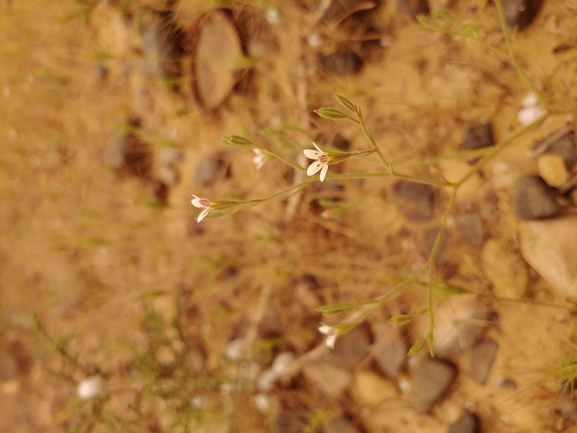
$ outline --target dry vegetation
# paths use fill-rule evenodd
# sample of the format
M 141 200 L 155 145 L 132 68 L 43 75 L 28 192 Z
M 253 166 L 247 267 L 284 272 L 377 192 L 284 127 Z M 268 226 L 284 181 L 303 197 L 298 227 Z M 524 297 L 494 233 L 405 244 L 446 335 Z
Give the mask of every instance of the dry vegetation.
M 266 197 L 307 177 L 274 159 L 255 171 L 250 150 L 227 148 L 218 142 L 225 136 L 239 134 L 306 166 L 301 152 L 314 140 L 331 147 L 339 134 L 356 150 L 371 148 L 360 130 L 350 122 L 321 119 L 311 111 L 323 106 L 338 107 L 332 93 L 342 94 L 360 106 L 384 155 L 400 173 L 440 180 L 461 166 L 445 167 L 424 159 L 455 154 L 469 124 L 490 120 L 497 143 L 504 143 L 522 129 L 516 117 L 529 87 L 509 61 L 469 38 L 424 31 L 392 1 L 380 2 L 377 8 L 359 12 L 359 21 L 315 18 L 316 1 L 279 2 L 280 22 L 272 26 L 264 19 L 273 2 L 176 1 L 171 19 L 184 33 L 183 75 L 164 80 L 145 71 L 140 34 L 154 23 L 166 2 L 158 0 L 108 1 L 0 1 L 0 375 L 0 431 L 23 432 L 321 431 L 333 415 L 343 413 L 363 431 L 444 431 L 464 407 L 478 414 L 484 432 L 577 431 L 572 404 L 557 391 L 574 380 L 574 303 L 555 291 L 532 270 L 527 275 L 528 289 L 511 302 L 493 292 L 481 263 L 481 248 L 468 247 L 449 225 L 439 271 L 455 285 L 484 296 L 482 305 L 498 315 L 498 326 L 488 319 L 482 323 L 501 346 L 485 387 L 461 376 L 445 400 L 427 414 L 414 413 L 396 382 L 385 403 L 372 413 L 353 386 L 329 399 L 299 373 L 267 393 L 269 409 L 258 411 L 254 376 L 284 350 L 299 356 L 324 348 L 324 337 L 316 330 L 323 317 L 314 309 L 327 304 L 363 302 L 383 295 L 427 264 L 435 235 L 450 200 L 450 189 L 436 188 L 434 213 L 425 224 L 407 220 L 391 192 L 392 179 L 373 179 L 312 181 L 291 203 L 287 195 L 225 217 L 196 222 L 197 210 L 190 205 L 190 196 L 239 200 Z M 483 221 L 484 239 L 494 239 L 519 261 L 518 225 L 509 196 L 513 180 L 536 167 L 525 151 L 535 142 L 573 121 L 577 91 L 577 2 L 545 0 L 537 19 L 525 31 L 513 33 L 513 49 L 535 87 L 541 91 L 552 113 L 547 121 L 524 131 L 481 169 L 477 186 L 464 184 L 450 214 L 476 211 L 492 197 L 493 209 Z M 193 50 L 208 12 L 224 6 L 239 30 L 246 58 L 233 91 L 216 109 L 203 109 L 194 86 Z M 179 177 L 164 200 L 154 177 L 125 175 L 112 169 L 104 157 L 111 143 L 130 130 L 127 118 L 142 118 L 138 136 L 151 146 L 156 159 L 151 173 L 159 173 L 163 151 L 177 148 L 185 158 L 176 164 Z M 480 0 L 437 2 L 484 41 L 506 50 L 496 8 Z M 428 306 L 426 279 L 408 285 L 370 317 L 365 332 L 394 315 L 418 313 Z M 230 177 L 221 170 L 213 184 L 201 187 L 193 176 L 206 154 L 225 150 Z M 334 175 L 382 170 L 375 155 L 350 159 L 328 171 Z M 90 376 L 102 376 L 107 392 L 89 401 L 77 398 L 77 384 Z M 429 329 L 420 322 L 407 325 L 403 334 L 410 348 Z M 367 355 L 353 373 L 379 370 Z M 243 341 L 245 352 L 231 360 L 231 341 Z M 451 24 L 433 13 L 432 20 L 446 30 Z M 359 53 L 362 69 L 349 73 L 357 67 L 351 52 Z M 498 385 L 506 379 L 516 382 L 516 389 Z M 312 32 L 322 39 L 319 46 L 309 40 Z

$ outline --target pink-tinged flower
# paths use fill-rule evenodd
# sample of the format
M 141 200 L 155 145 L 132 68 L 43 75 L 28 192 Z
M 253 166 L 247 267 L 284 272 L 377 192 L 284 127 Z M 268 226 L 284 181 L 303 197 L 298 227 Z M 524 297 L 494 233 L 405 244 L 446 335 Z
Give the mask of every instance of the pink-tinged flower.
M 320 181 L 323 182 L 326 176 L 328 170 L 329 164 L 329 156 L 324 152 L 313 142 L 313 144 L 317 150 L 307 149 L 303 151 L 304 155 L 308 158 L 316 161 L 309 165 L 307 171 L 307 175 L 312 176 L 320 170 Z
M 336 329 L 330 326 L 324 324 L 317 329 L 323 334 L 327 335 L 326 344 L 328 348 L 333 349 L 338 335 Z
M 203 209 L 201 213 L 199 214 L 197 218 L 197 222 L 200 223 L 212 209 L 212 202 L 209 200 L 205 198 L 200 198 L 193 194 L 193 199 L 191 200 L 191 204 L 197 208 Z
M 265 164 L 266 160 L 266 155 L 262 150 L 258 149 L 253 149 L 253 151 L 255 155 L 252 160 L 252 161 L 256 166 L 257 170 L 261 170 L 259 169 Z

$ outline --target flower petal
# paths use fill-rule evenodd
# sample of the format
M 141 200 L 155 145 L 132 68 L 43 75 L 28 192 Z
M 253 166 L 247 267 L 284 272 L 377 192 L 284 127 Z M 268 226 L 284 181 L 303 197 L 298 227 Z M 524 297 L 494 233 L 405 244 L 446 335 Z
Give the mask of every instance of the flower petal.
M 198 208 L 202 208 L 206 207 L 202 204 L 202 198 L 200 198 L 193 194 L 194 199 L 191 200 L 191 204 L 196 207 Z
M 327 325 L 323 325 L 318 328 L 318 330 L 323 334 L 328 335 L 333 332 L 333 328 Z
M 334 349 L 335 344 L 337 337 L 336 333 L 332 335 L 329 335 L 326 340 L 326 344 L 328 348 L 333 349 Z
M 201 212 L 197 218 L 197 222 L 200 223 L 206 216 L 211 210 L 211 209 L 212 208 L 208 207 Z
M 320 176 L 320 181 L 323 182 L 326 176 L 329 166 L 326 164 L 325 164 L 321 171 Z
M 308 176 L 312 176 L 318 172 L 325 164 L 319 161 L 316 161 L 309 165 L 309 166 L 307 170 L 307 174 Z
M 317 146 L 315 142 L 313 142 L 313 144 L 318 151 L 322 154 L 325 154 L 325 152 L 324 152 Z
M 321 157 L 323 153 L 322 152 L 318 152 L 314 150 L 308 149 L 304 150 L 303 151 L 304 155 L 308 158 L 310 159 L 317 160 Z

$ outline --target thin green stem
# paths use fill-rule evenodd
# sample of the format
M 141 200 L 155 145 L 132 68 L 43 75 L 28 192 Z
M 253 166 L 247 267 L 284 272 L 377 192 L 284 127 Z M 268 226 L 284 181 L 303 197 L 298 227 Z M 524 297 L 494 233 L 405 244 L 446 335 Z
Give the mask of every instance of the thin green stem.
M 429 178 L 407 175 L 402 174 L 395 172 L 391 173 L 387 172 L 377 172 L 375 173 L 350 173 L 331 175 L 327 175 L 327 179 L 338 180 L 346 180 L 370 178 L 394 178 L 406 180 L 413 182 L 435 186 L 453 186 L 453 184 L 445 181 Z
M 456 183 L 455 187 L 457 189 L 467 180 L 474 174 L 479 171 L 482 167 L 504 148 L 509 145 L 515 140 L 530 130 L 542 123 L 550 114 L 546 114 L 521 129 L 507 139 L 502 142 L 498 144 L 494 147 L 481 158 L 463 178 Z
M 499 19 L 508 53 L 508 57 L 514 66 L 544 107 L 548 107 L 548 103 L 532 81 L 523 67 L 517 59 L 513 51 L 512 44 L 502 5 L 502 0 L 494 0 L 497 8 Z

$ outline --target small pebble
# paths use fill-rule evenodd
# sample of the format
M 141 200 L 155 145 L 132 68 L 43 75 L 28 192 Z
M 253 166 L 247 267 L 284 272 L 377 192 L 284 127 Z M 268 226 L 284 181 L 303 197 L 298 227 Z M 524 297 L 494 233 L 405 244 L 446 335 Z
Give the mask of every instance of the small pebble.
M 93 376 L 85 379 L 81 381 L 78 385 L 77 389 L 77 393 L 78 397 L 85 400 L 93 398 L 103 394 L 104 390 L 104 384 L 101 378 L 97 376 Z
M 196 169 L 194 178 L 197 185 L 208 187 L 213 185 L 223 178 L 227 178 L 231 176 L 230 164 L 226 154 L 223 152 L 217 152 L 203 158 L 199 163 Z
M 477 416 L 467 411 L 465 411 L 456 421 L 450 424 L 447 428 L 447 433 L 479 433 L 481 432 L 479 420 Z
M 464 136 L 461 146 L 464 149 L 469 150 L 473 150 L 493 146 L 495 143 L 491 126 L 490 124 L 484 124 L 475 126 L 468 129 Z
M 538 170 L 541 177 L 549 186 L 557 188 L 561 187 L 569 178 L 569 174 L 566 169 L 565 162 L 561 156 L 549 153 L 546 153 L 538 157 Z
M 542 0 L 502 0 L 502 4 L 505 17 L 507 24 L 511 27 L 516 27 L 521 30 L 527 27 L 534 19 L 538 13 L 542 4 Z
M 485 339 L 478 342 L 472 349 L 469 357 L 469 361 L 465 370 L 467 375 L 475 380 L 481 385 L 485 385 L 499 347 L 498 343 L 491 339 Z
M 410 401 L 415 410 L 420 413 L 426 413 L 442 398 L 457 376 L 457 369 L 454 365 L 442 361 L 436 358 L 425 357 L 411 357 L 409 360 L 411 379 Z
M 557 191 L 546 184 L 544 180 L 537 176 L 529 175 L 518 180 L 514 187 L 513 196 L 513 205 L 516 216 L 521 219 L 542 219 L 555 217 L 561 213 L 562 207 L 556 202 Z
M 428 221 L 434 216 L 434 188 L 429 185 L 421 184 L 404 180 L 400 180 L 393 185 L 392 191 L 393 195 L 397 200 L 397 206 L 402 213 L 404 213 L 407 219 L 417 221 Z

